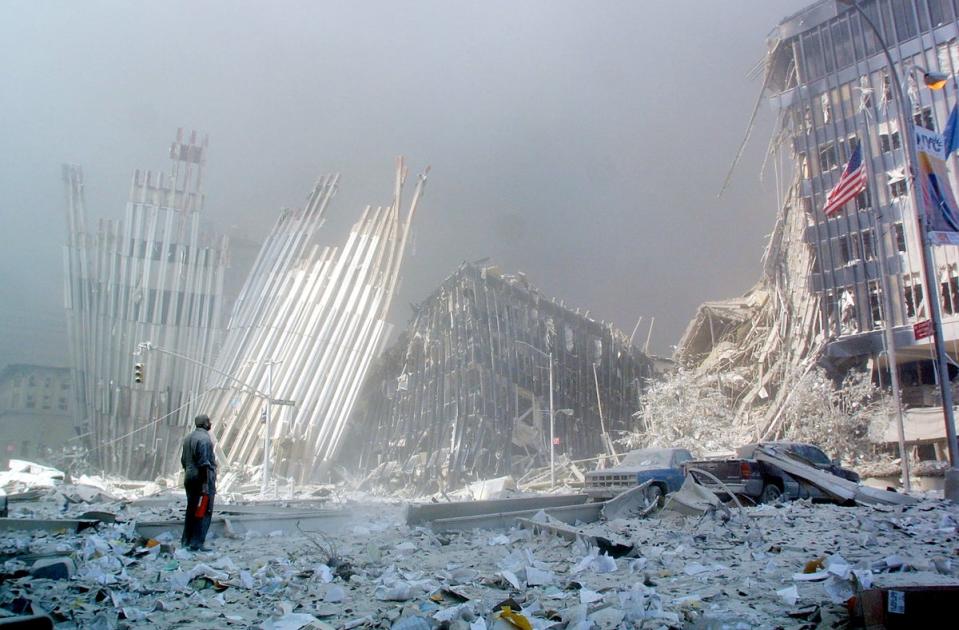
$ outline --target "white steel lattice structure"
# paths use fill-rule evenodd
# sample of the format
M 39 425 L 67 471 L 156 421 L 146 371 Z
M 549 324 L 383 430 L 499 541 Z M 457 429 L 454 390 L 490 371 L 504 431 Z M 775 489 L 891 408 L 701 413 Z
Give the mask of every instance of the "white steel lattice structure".
M 146 359 L 133 356 L 139 342 L 146 340 L 208 364 L 214 358 L 220 327 L 223 277 L 228 255 L 228 239 L 200 233 L 200 222 L 204 199 L 202 177 L 208 140 L 198 140 L 195 131 L 186 140 L 181 129 L 170 149 L 171 169 L 169 174 L 137 170 L 134 174 L 123 221 L 99 219 L 93 232 L 86 227 L 83 174 L 79 166 L 63 166 L 68 200 L 68 233 L 64 259 L 65 299 L 76 400 L 76 422 L 85 431 L 97 461 L 104 470 L 134 478 L 147 478 L 179 469 L 179 444 L 190 421 L 204 376 L 202 367 L 155 354 Z M 134 383 L 134 364 L 143 362 L 143 383 Z
M 274 474 L 307 481 L 336 454 L 351 410 L 371 362 L 380 349 L 389 327 L 385 320 L 396 287 L 411 224 L 427 178 L 419 177 L 405 218 L 400 208 L 406 171 L 402 160 L 398 159 L 393 203 L 387 207 L 366 208 L 341 249 L 321 246 L 315 240 L 337 187 L 338 175 L 322 177 L 315 185 L 304 209 L 284 210 L 264 243 L 233 310 L 215 369 L 237 379 L 233 381 L 213 374 L 210 384 L 215 389 L 204 398 L 201 408 L 220 426 L 219 442 L 228 463 L 253 467 L 263 461 L 264 449 L 269 449 Z M 271 394 L 272 398 L 294 401 L 292 406 L 269 405 L 265 398 L 235 384 L 237 380 Z

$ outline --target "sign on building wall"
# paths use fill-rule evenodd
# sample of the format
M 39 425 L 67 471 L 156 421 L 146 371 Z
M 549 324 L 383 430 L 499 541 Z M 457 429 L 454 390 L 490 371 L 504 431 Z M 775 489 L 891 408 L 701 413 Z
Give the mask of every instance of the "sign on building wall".
M 918 163 L 917 190 L 922 209 L 925 213 L 929 232 L 929 243 L 941 245 L 959 245 L 959 208 L 949 182 L 946 167 L 943 136 L 916 125 L 915 130 Z

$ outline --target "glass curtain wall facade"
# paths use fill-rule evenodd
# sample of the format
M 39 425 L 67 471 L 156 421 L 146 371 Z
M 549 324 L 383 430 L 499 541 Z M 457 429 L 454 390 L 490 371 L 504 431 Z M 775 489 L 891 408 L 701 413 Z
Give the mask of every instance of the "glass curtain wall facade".
M 770 36 L 765 90 L 778 114 L 783 141 L 794 158 L 797 195 L 808 221 L 806 240 L 815 249 L 816 265 L 808 286 L 819 295 L 821 327 L 832 340 L 829 351 L 833 357 L 863 357 L 881 352 L 881 333 L 888 317 L 897 330 L 897 346 L 917 344 L 906 326 L 928 317 L 915 211 L 907 194 L 902 136 L 896 122 L 899 104 L 878 39 L 852 8 L 834 0 L 825 0 L 783 21 Z M 919 68 L 943 72 L 954 78 L 959 70 L 958 0 L 860 0 L 860 4 L 882 34 L 909 92 L 909 114 L 916 124 L 941 133 L 957 97 L 955 82 L 935 93 L 924 86 Z M 959 336 L 959 247 L 934 247 L 946 337 L 953 358 Z M 828 192 L 836 185 L 851 154 L 861 142 L 868 175 L 868 189 L 829 218 L 822 213 Z M 891 299 L 891 313 L 884 312 L 880 255 L 884 259 Z M 952 183 L 955 188 L 956 159 L 949 159 Z

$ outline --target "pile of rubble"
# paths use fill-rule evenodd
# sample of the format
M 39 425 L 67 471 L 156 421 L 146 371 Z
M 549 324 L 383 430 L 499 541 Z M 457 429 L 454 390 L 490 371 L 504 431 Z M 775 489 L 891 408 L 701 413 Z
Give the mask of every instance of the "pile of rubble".
M 179 627 L 341 628 L 388 627 L 403 630 L 454 628 L 458 630 L 633 627 L 668 628 L 812 627 L 837 624 L 848 617 L 848 605 L 876 589 L 922 585 L 959 589 L 959 506 L 930 498 L 908 504 L 847 507 L 799 502 L 738 509 L 676 493 L 657 511 L 635 500 L 644 490 L 639 487 L 604 503 L 587 503 L 584 495 L 569 495 L 410 505 L 405 514 L 400 503 L 355 496 L 337 505 L 341 518 L 311 517 L 300 501 L 278 501 L 218 507 L 222 527 L 212 529 L 211 552 L 190 553 L 178 547 L 179 522 L 156 525 L 157 517 L 170 517 L 182 509 L 181 499 L 171 493 L 129 501 L 98 497 L 96 503 L 69 503 L 63 513 L 55 498 L 64 493 L 62 484 L 37 499 L 15 503 L 0 541 L 0 615 L 49 614 L 62 628 Z M 26 525 L 28 518 L 70 517 L 90 507 L 113 514 L 116 522 L 95 519 L 81 530 Z M 230 527 L 257 513 L 263 524 L 258 530 Z

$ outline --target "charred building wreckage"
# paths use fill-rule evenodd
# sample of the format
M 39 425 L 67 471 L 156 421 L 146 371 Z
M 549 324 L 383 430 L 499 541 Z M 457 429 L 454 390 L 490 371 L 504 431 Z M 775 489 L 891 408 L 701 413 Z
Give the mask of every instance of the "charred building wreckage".
M 422 490 L 455 487 L 474 480 L 509 475 L 518 478 L 550 463 L 550 433 L 554 455 L 565 462 L 602 456 L 618 462 L 615 439 L 630 428 L 647 380 L 653 376 L 653 363 L 623 332 L 542 296 L 522 275 L 504 275 L 495 267 L 463 263 L 427 300 L 417 306 L 407 333 L 382 357 L 366 384 L 362 402 L 355 411 L 345 455 L 361 470 L 371 470 L 370 483 L 416 486 Z

